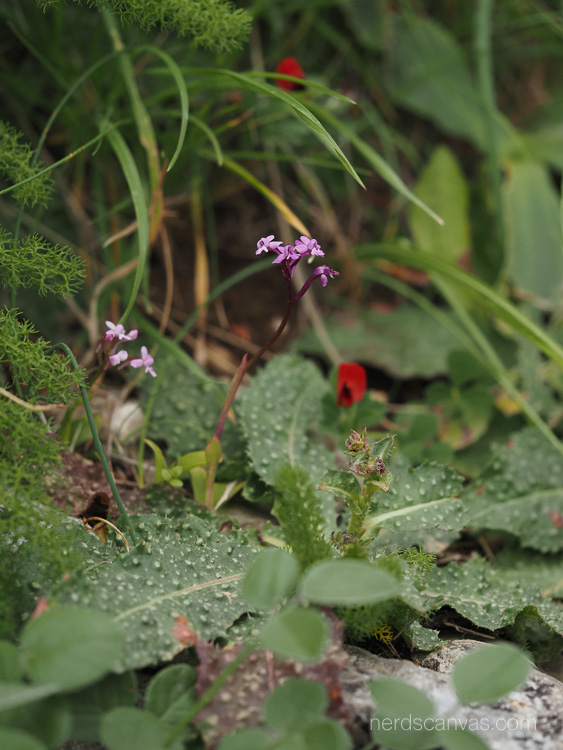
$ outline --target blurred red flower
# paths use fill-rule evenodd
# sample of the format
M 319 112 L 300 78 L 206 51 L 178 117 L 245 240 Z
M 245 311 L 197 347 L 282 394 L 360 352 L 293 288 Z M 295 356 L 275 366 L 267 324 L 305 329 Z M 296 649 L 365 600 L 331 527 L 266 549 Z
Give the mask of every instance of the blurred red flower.
M 337 384 L 337 407 L 344 406 L 349 407 L 353 404 L 362 400 L 367 388 L 367 375 L 364 367 L 356 363 L 344 363 L 339 364 Z
M 304 79 L 305 75 L 304 71 L 297 59 L 291 56 L 283 59 L 279 62 L 276 68 L 276 72 L 281 74 L 288 75 Z M 302 85 L 292 81 L 280 79 L 276 79 L 277 86 L 287 91 L 300 90 L 304 88 Z

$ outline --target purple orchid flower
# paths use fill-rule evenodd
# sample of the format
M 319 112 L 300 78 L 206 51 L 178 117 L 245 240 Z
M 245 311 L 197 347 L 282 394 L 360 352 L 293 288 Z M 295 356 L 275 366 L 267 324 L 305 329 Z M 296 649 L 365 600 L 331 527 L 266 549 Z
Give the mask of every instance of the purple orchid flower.
M 121 324 L 115 324 L 110 321 L 106 321 L 106 326 L 110 329 L 106 332 L 105 337 L 106 341 L 112 341 L 116 338 L 120 341 L 132 341 L 136 339 L 138 335 L 138 329 L 133 329 L 127 334 L 123 325 Z
M 125 350 L 121 350 L 116 352 L 109 357 L 109 361 L 111 365 L 116 366 L 128 359 L 128 355 Z

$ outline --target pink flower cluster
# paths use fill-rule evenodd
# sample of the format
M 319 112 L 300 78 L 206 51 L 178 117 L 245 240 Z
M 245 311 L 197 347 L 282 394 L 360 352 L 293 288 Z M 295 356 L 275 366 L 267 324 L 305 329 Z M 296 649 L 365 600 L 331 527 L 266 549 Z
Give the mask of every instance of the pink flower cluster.
M 316 239 L 303 236 L 293 245 L 284 245 L 281 241 L 274 241 L 274 234 L 258 240 L 256 255 L 265 252 L 275 252 L 277 257 L 273 260 L 273 264 L 280 264 L 282 272 L 287 281 L 291 281 L 296 266 L 304 257 L 313 256 L 324 257 L 324 253 Z M 317 267 L 291 301 L 294 302 L 306 292 L 315 279 L 320 279 L 321 285 L 326 286 L 329 278 L 334 278 L 340 274 L 326 265 L 322 265 Z
M 133 329 L 127 334 L 122 324 L 115 324 L 110 321 L 106 321 L 106 325 L 108 329 L 105 335 L 105 341 L 111 344 L 110 351 L 112 351 L 108 358 L 110 365 L 123 367 L 129 364 L 134 368 L 145 367 L 145 373 L 149 373 L 152 377 L 156 377 L 157 375 L 152 366 L 154 362 L 153 357 L 149 354 L 146 346 L 141 346 L 141 354 L 140 358 L 129 359 L 127 352 L 124 350 L 117 350 L 117 348 L 122 341 L 134 341 L 138 335 L 138 329 Z

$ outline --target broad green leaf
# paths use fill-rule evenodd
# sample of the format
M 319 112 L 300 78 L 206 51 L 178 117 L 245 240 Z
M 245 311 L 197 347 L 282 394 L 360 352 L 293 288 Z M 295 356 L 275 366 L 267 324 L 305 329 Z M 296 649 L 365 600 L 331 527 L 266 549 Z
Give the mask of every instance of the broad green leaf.
M 321 561 L 310 568 L 305 574 L 302 580 L 299 592 L 303 599 L 319 604 L 352 606 L 383 601 L 399 594 L 400 584 L 393 576 L 363 560 L 344 559 Z
M 173 732 L 180 721 L 197 700 L 195 686 L 197 675 L 194 668 L 186 664 L 175 664 L 163 669 L 155 675 L 149 684 L 145 697 L 144 708 L 160 720 L 160 724 L 165 727 L 168 732 Z M 193 729 L 189 726 L 185 728 L 176 742 L 184 743 L 194 735 Z
M 527 679 L 531 666 L 528 656 L 518 647 L 509 643 L 496 643 L 483 646 L 472 651 L 457 661 L 453 670 L 453 682 L 459 700 L 463 703 L 485 703 L 494 701 L 517 689 Z
M 21 677 L 21 667 L 19 661 L 19 655 L 18 648 L 12 643 L 3 639 L 0 643 L 0 682 L 18 682 Z
M 463 492 L 463 501 L 469 512 L 469 525 L 475 529 L 489 529 L 507 531 L 518 537 L 522 545 L 546 552 L 555 552 L 563 549 L 563 536 L 558 525 L 558 518 L 563 517 L 563 463 L 560 455 L 535 428 L 527 428 L 514 435 L 508 445 L 496 448 L 488 464 L 480 476 Z
M 462 478 L 449 468 L 438 464 L 426 462 L 417 468 L 411 467 L 395 476 L 388 493 L 381 493 L 377 495 L 374 511 L 366 520 L 367 533 L 372 534 L 379 530 L 376 540 L 376 546 L 397 544 L 406 547 L 412 544 L 420 544 L 426 549 L 432 549 L 432 543 L 437 539 L 454 540 L 466 523 L 467 513 L 458 496 L 462 487 Z
M 123 634 L 120 626 L 104 613 L 83 607 L 79 608 L 61 606 L 51 608 L 27 625 L 23 632 L 21 640 L 21 649 L 25 671 L 33 682 L 44 684 L 55 683 L 66 689 L 75 689 L 96 681 L 113 668 L 123 652 Z
M 327 718 L 303 728 L 302 735 L 304 739 L 307 750 L 350 750 L 353 746 L 351 738 L 343 726 L 335 721 Z
M 66 700 L 60 696 L 52 696 L 36 702 L 0 711 L 0 726 L 16 730 L 31 731 L 36 738 L 42 742 L 51 750 L 56 750 L 69 736 L 71 725 L 71 716 Z M 4 750 L 4 744 L 0 746 Z
M 264 646 L 271 649 L 278 657 L 290 659 L 300 662 L 318 661 L 323 654 L 329 638 L 330 630 L 328 622 L 323 614 L 316 609 L 293 606 L 289 606 L 273 617 L 263 628 L 261 635 Z
M 434 21 L 411 14 L 407 18 L 397 14 L 394 19 L 392 31 L 386 35 L 387 55 L 384 72 L 384 79 L 387 90 L 394 101 L 416 113 L 429 119 L 447 132 L 467 139 L 484 149 L 487 141 L 485 111 L 481 98 L 473 83 L 469 66 L 464 51 L 451 33 Z M 513 138 L 513 127 L 500 113 L 495 112 L 494 126 L 497 143 L 506 149 Z
M 155 460 L 155 481 L 158 482 L 164 481 L 163 475 L 163 471 L 166 471 L 168 468 L 166 460 L 159 446 L 151 440 L 145 438 L 145 443 L 151 448 L 154 454 Z
M 506 227 L 508 242 L 508 255 L 506 271 L 510 280 L 518 287 L 544 299 L 555 301 L 560 293 L 563 282 L 563 257 L 559 217 L 559 198 L 546 169 L 534 163 L 526 162 L 519 162 L 510 165 L 504 188 Z M 537 254 L 540 247 L 542 254 Z
M 280 549 L 266 549 L 261 552 L 251 565 L 243 581 L 242 590 L 244 597 L 255 610 L 270 610 L 283 599 L 291 594 L 295 587 L 299 572 L 299 566 L 296 560 L 290 553 Z
M 563 368 L 563 347 L 540 327 L 532 322 L 516 307 L 503 296 L 475 277 L 445 260 L 425 251 L 402 247 L 398 244 L 365 244 L 356 246 L 355 253 L 358 260 L 367 261 L 383 258 L 392 262 L 421 270 L 441 276 L 443 281 L 450 282 L 466 294 L 479 302 L 495 316 L 507 323 L 514 330 L 523 335 Z
M 23 706 L 38 702 L 57 693 L 61 690 L 58 684 L 54 683 L 43 685 L 32 686 L 21 682 L 5 681 L 0 681 L 0 712 L 6 711 Z
M 165 750 L 167 731 L 156 718 L 150 712 L 135 708 L 127 707 L 113 709 L 103 717 L 100 727 L 100 733 L 103 741 L 109 750 L 123 750 L 131 748 L 138 750 Z
M 26 731 L 10 728 L 0 728 L 0 747 L 12 750 L 46 750 L 46 745 L 38 739 Z
M 313 721 L 317 721 L 324 715 L 329 703 L 325 688 L 321 683 L 306 679 L 290 678 L 267 696 L 263 710 L 265 719 L 271 727 L 281 732 L 290 732 L 301 730 Z
M 563 125 L 560 120 L 556 125 L 547 125 L 536 130 L 521 134 L 521 140 L 524 152 L 530 155 L 535 162 L 543 162 L 560 171 L 563 170 Z M 509 159 L 511 154 L 507 154 Z
M 371 727 L 372 735 L 375 740 L 391 750 L 420 750 L 435 747 L 436 743 L 436 736 L 433 730 L 424 728 L 425 720 L 432 719 L 435 710 L 432 702 L 423 692 L 412 686 L 392 678 L 379 679 L 370 682 L 370 691 L 377 704 L 376 711 L 371 721 Z M 429 725 L 433 725 L 430 720 Z
M 308 436 L 312 425 L 320 419 L 322 398 L 328 389 L 328 385 L 314 364 L 295 356 L 282 355 L 275 358 L 254 377 L 242 396 L 239 409 L 241 423 L 248 442 L 248 455 L 256 473 L 270 485 L 274 485 L 279 469 L 286 464 L 303 468 L 311 474 L 311 481 L 316 482 L 333 461 L 327 450 L 321 445 L 314 444 Z
M 437 741 L 444 750 L 490 750 L 490 746 L 485 743 L 478 735 L 470 731 L 462 729 L 450 729 L 438 731 Z
M 68 696 L 69 706 L 71 711 L 73 724 L 71 733 L 72 739 L 91 742 L 100 740 L 99 727 L 102 716 L 108 711 L 114 708 L 126 706 L 134 706 L 138 697 L 138 692 L 136 676 L 133 672 L 126 672 L 122 674 L 111 674 L 100 681 L 79 691 L 74 692 Z
M 412 205 L 410 211 L 410 221 L 412 232 L 416 245 L 422 249 L 429 251 L 456 263 L 462 255 L 470 249 L 470 232 L 468 212 L 468 187 L 463 174 L 453 153 L 444 145 L 434 151 L 428 164 L 422 173 L 416 186 L 415 193 L 423 202 L 431 204 L 444 221 L 444 225 L 440 226 L 416 205 Z
M 255 728 L 251 728 L 232 733 L 222 739 L 218 746 L 217 750 L 266 750 L 275 745 L 276 750 L 278 745 L 274 738 L 262 729 Z
M 430 378 L 447 372 L 449 354 L 460 347 L 456 339 L 446 328 L 437 325 L 432 317 L 424 311 L 407 304 L 389 313 L 380 313 L 364 310 L 355 315 L 353 320 L 346 316 L 328 316 L 324 322 L 328 335 L 344 361 L 360 361 L 365 364 L 371 364 L 388 373 L 403 378 L 421 377 Z M 309 331 L 292 345 L 294 350 L 310 353 L 322 354 L 324 350 L 314 331 Z
M 120 661 L 120 668 L 136 668 L 170 659 L 187 646 L 183 631 L 192 630 L 201 638 L 207 640 L 225 636 L 231 624 L 249 609 L 239 589 L 247 566 L 256 553 L 249 543 L 248 536 L 242 532 L 220 533 L 202 519 L 193 516 L 177 521 L 150 516 L 131 517 L 136 532 L 144 541 L 127 555 L 118 555 L 111 564 L 94 566 L 85 574 L 61 585 L 58 594 L 58 601 L 72 601 L 77 597 L 85 605 L 102 611 L 111 616 L 116 624 L 123 629 L 126 643 L 125 653 Z

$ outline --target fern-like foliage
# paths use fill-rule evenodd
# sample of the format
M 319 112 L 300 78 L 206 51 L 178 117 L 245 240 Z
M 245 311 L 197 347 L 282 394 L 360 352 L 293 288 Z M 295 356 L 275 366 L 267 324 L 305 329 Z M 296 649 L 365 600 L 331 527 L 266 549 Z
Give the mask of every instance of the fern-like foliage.
M 279 495 L 273 506 L 273 513 L 278 519 L 283 529 L 284 538 L 291 548 L 303 571 L 314 563 L 333 556 L 332 546 L 325 538 L 322 532 L 324 524 L 320 501 L 306 471 L 300 468 L 287 465 L 280 469 L 276 482 L 275 488 Z
M 67 403 L 77 395 L 70 388 L 79 386 L 83 379 L 83 372 L 74 372 L 67 357 L 58 352 L 47 354 L 50 343 L 36 334 L 34 326 L 28 321 L 19 317 L 16 309 L 5 309 L 0 311 L 0 368 L 4 367 L 10 374 L 12 380 L 18 382 L 25 398 L 31 402 L 36 402 L 40 394 L 50 401 Z M 0 407 L 4 410 L 6 399 L 1 396 Z
M 195 44 L 217 52 L 229 52 L 241 47 L 248 38 L 251 28 L 252 18 L 246 10 L 236 8 L 230 0 L 89 0 L 90 5 L 108 9 L 126 23 L 136 22 L 147 31 L 155 27 L 175 31 L 181 35 L 192 37 Z M 58 0 L 37 0 L 44 7 L 58 4 Z
M 44 167 L 39 163 L 31 167 L 32 150 L 28 143 L 20 143 L 21 134 L 16 131 L 12 126 L 0 120 L 0 173 L 12 186 L 30 178 L 35 178 L 14 188 L 13 194 L 17 202 L 25 206 L 46 205 L 52 192 L 53 183 L 48 173 L 37 175 Z
M 33 288 L 42 296 L 49 294 L 60 297 L 74 294 L 82 283 L 85 273 L 83 261 L 70 248 L 53 246 L 42 237 L 36 234 L 31 235 L 18 243 L 9 232 L 0 229 L 0 277 L 5 288 L 14 289 L 20 287 Z

